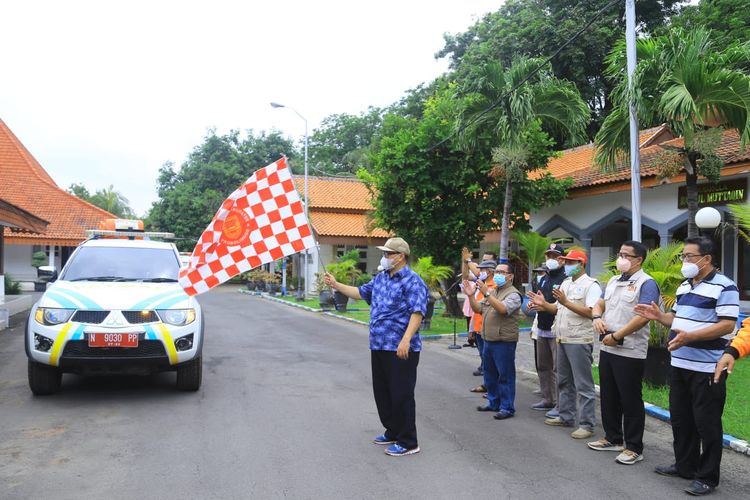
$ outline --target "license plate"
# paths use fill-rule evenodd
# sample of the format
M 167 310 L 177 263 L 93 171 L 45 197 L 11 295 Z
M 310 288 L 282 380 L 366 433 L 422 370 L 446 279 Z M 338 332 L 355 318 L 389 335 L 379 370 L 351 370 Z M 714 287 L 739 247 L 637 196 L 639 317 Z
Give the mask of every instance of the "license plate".
M 139 337 L 137 333 L 90 333 L 88 336 L 88 343 L 89 347 L 137 347 Z

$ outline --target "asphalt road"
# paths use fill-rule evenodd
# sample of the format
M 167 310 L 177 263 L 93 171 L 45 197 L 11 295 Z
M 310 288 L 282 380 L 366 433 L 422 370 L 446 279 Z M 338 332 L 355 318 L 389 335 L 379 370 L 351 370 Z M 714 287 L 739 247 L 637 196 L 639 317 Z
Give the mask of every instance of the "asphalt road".
M 0 499 L 95 499 L 390 498 L 398 496 L 437 499 L 557 498 L 670 498 L 683 496 L 686 480 L 665 478 L 652 473 L 653 466 L 671 461 L 671 435 L 668 425 L 647 417 L 645 461 L 631 467 L 614 463 L 615 453 L 595 452 L 569 437 L 569 430 L 542 425 L 543 415 L 527 408 L 535 401 L 530 380 L 519 380 L 516 417 L 502 422 L 474 409 L 482 400 L 466 390 L 479 380 L 471 375 L 477 360 L 468 350 L 450 351 L 446 342 L 426 342 L 420 363 L 417 388 L 417 423 L 422 453 L 407 457 L 389 457 L 369 440 L 382 432 L 372 398 L 366 328 L 237 293 L 233 288 L 219 288 L 200 299 L 208 318 L 204 358 L 204 383 L 199 393 L 179 393 L 174 387 L 174 373 L 149 378 L 123 377 L 82 378 L 66 374 L 60 394 L 34 398 L 28 390 L 21 327 L 0 332 Z M 725 450 L 721 485 L 714 497 L 747 498 L 749 458 Z

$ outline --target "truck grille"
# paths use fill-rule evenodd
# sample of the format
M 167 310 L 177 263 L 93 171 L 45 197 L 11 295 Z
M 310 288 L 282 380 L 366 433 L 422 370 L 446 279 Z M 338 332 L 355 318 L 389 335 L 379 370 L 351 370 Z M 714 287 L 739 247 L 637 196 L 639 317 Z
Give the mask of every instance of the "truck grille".
M 128 311 L 121 311 L 126 320 L 131 324 L 139 324 L 155 322 L 160 321 L 155 311 L 151 310 L 145 310 L 141 311 L 137 310 L 132 310 Z
M 103 322 L 105 318 L 109 315 L 110 311 L 92 310 L 77 310 L 70 321 L 74 322 L 90 324 L 99 324 Z

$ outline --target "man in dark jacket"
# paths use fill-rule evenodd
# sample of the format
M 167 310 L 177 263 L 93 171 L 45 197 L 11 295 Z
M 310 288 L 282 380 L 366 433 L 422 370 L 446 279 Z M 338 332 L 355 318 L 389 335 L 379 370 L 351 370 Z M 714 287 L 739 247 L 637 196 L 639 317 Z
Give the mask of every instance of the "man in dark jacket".
M 531 406 L 534 410 L 547 411 L 546 417 L 553 418 L 558 416 L 556 408 L 557 398 L 557 384 L 555 371 L 556 347 L 555 337 L 552 331 L 552 325 L 556 316 L 543 310 L 537 310 L 537 367 L 540 385 L 542 400 Z M 547 302 L 552 303 L 557 302 L 552 292 L 559 287 L 566 277 L 562 263 L 563 247 L 558 244 L 552 244 L 545 253 L 547 273 L 542 277 L 538 288 Z

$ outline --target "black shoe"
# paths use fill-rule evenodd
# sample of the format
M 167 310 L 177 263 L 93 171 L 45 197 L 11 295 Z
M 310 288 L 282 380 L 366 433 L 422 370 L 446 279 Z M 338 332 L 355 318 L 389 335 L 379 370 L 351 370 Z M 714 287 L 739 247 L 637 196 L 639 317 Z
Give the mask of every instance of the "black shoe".
M 689 487 L 684 490 L 687 493 L 694 496 L 702 496 L 710 494 L 714 491 L 715 487 L 709 485 L 699 480 L 694 480 Z
M 670 465 L 664 465 L 656 466 L 654 470 L 656 473 L 664 476 L 675 477 L 681 477 L 675 463 Z
M 484 412 L 497 412 L 498 410 L 487 405 L 485 406 L 479 405 L 481 406 L 477 406 L 477 411 Z
M 514 414 L 504 410 L 501 410 L 493 416 L 493 418 L 498 420 L 502 420 L 510 418 L 514 416 Z
M 478 369 L 479 370 L 475 370 L 473 373 L 474 376 L 481 376 L 483 375 L 483 371 Z

